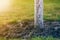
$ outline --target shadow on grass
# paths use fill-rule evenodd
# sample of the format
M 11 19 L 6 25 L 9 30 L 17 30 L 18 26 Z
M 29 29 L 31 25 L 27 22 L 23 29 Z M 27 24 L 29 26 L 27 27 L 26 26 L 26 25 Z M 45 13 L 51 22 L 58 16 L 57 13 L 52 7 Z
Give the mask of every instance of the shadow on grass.
M 33 39 L 38 40 L 40 39 L 43 40 L 60 40 L 60 21 L 56 20 L 58 21 L 54 20 L 56 21 L 52 20 L 47 20 L 49 21 L 44 21 L 44 28 L 43 29 L 39 29 L 37 26 L 37 28 L 33 35 Z M 37 39 L 35 39 L 35 38 L 36 38 Z

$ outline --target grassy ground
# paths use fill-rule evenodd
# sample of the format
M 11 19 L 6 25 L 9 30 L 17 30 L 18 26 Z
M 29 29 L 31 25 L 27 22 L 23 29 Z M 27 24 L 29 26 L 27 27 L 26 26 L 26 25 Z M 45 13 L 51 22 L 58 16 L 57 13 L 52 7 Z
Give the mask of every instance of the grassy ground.
M 60 38 L 55 38 L 50 36 L 48 37 L 35 37 L 30 39 L 26 39 L 27 40 L 60 40 Z M 16 38 L 13 38 L 11 39 L 8 40 L 25 40 L 24 39 Z M 7 40 L 6 38 L 0 38 L 0 40 Z
M 34 0 L 14 0 L 14 2 L 12 6 L 12 9 L 10 11 L 1 13 L 0 11 L 1 14 L 0 15 L 0 24 L 4 24 L 11 21 L 18 21 L 26 19 L 33 19 L 34 11 Z M 59 15 L 60 11 L 60 0 L 44 0 L 44 19 L 47 20 L 60 20 L 60 13 Z M 33 40 L 60 40 L 59 38 L 47 37 L 48 38 L 41 37 L 38 37 L 30 39 Z M 4 38 L 0 38 L 0 40 L 7 40 Z M 18 39 L 9 39 L 12 40 L 20 40 L 20 38 Z
M 11 21 L 18 21 L 26 19 L 33 19 L 34 13 L 34 1 L 32 0 L 13 0 L 13 2 L 10 10 L 5 12 L 0 12 L 0 24 L 4 23 L 4 24 Z
M 44 19 L 47 20 L 60 20 L 60 0 L 44 0 Z
M 17 20 L 15 21 L 26 19 L 33 19 L 34 13 L 34 0 L 12 0 L 14 1 L 12 7 L 12 9 L 10 11 L 1 13 L 0 11 L 0 24 L 12 21 L 13 21 Z M 47 20 L 60 20 L 60 0 L 44 0 L 44 19 Z
M 47 37 L 39 37 L 33 38 L 30 40 L 60 40 L 59 38 L 55 38 L 51 36 Z

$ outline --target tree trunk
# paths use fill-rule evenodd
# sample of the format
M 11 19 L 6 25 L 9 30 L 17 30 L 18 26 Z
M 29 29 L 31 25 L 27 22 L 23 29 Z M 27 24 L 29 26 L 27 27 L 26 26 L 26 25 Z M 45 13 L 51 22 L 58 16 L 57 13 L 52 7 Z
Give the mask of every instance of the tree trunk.
M 36 25 L 40 28 L 44 28 L 43 21 L 43 0 L 35 0 L 35 27 Z

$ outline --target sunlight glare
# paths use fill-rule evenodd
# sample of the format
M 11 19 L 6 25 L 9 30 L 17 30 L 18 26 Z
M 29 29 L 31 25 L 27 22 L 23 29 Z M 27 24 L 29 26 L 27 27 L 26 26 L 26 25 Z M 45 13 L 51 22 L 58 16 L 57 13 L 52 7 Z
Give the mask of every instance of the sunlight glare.
M 12 0 L 0 0 L 0 12 L 6 11 L 10 9 L 11 1 Z

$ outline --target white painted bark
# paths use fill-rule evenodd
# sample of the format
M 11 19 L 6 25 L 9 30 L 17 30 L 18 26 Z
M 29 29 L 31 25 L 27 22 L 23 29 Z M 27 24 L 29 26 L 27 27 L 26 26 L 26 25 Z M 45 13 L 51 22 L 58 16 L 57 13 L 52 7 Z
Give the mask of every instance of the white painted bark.
M 43 25 L 43 0 L 35 0 L 35 10 L 34 8 L 35 12 L 35 25 L 39 26 L 41 28 L 45 27 Z

